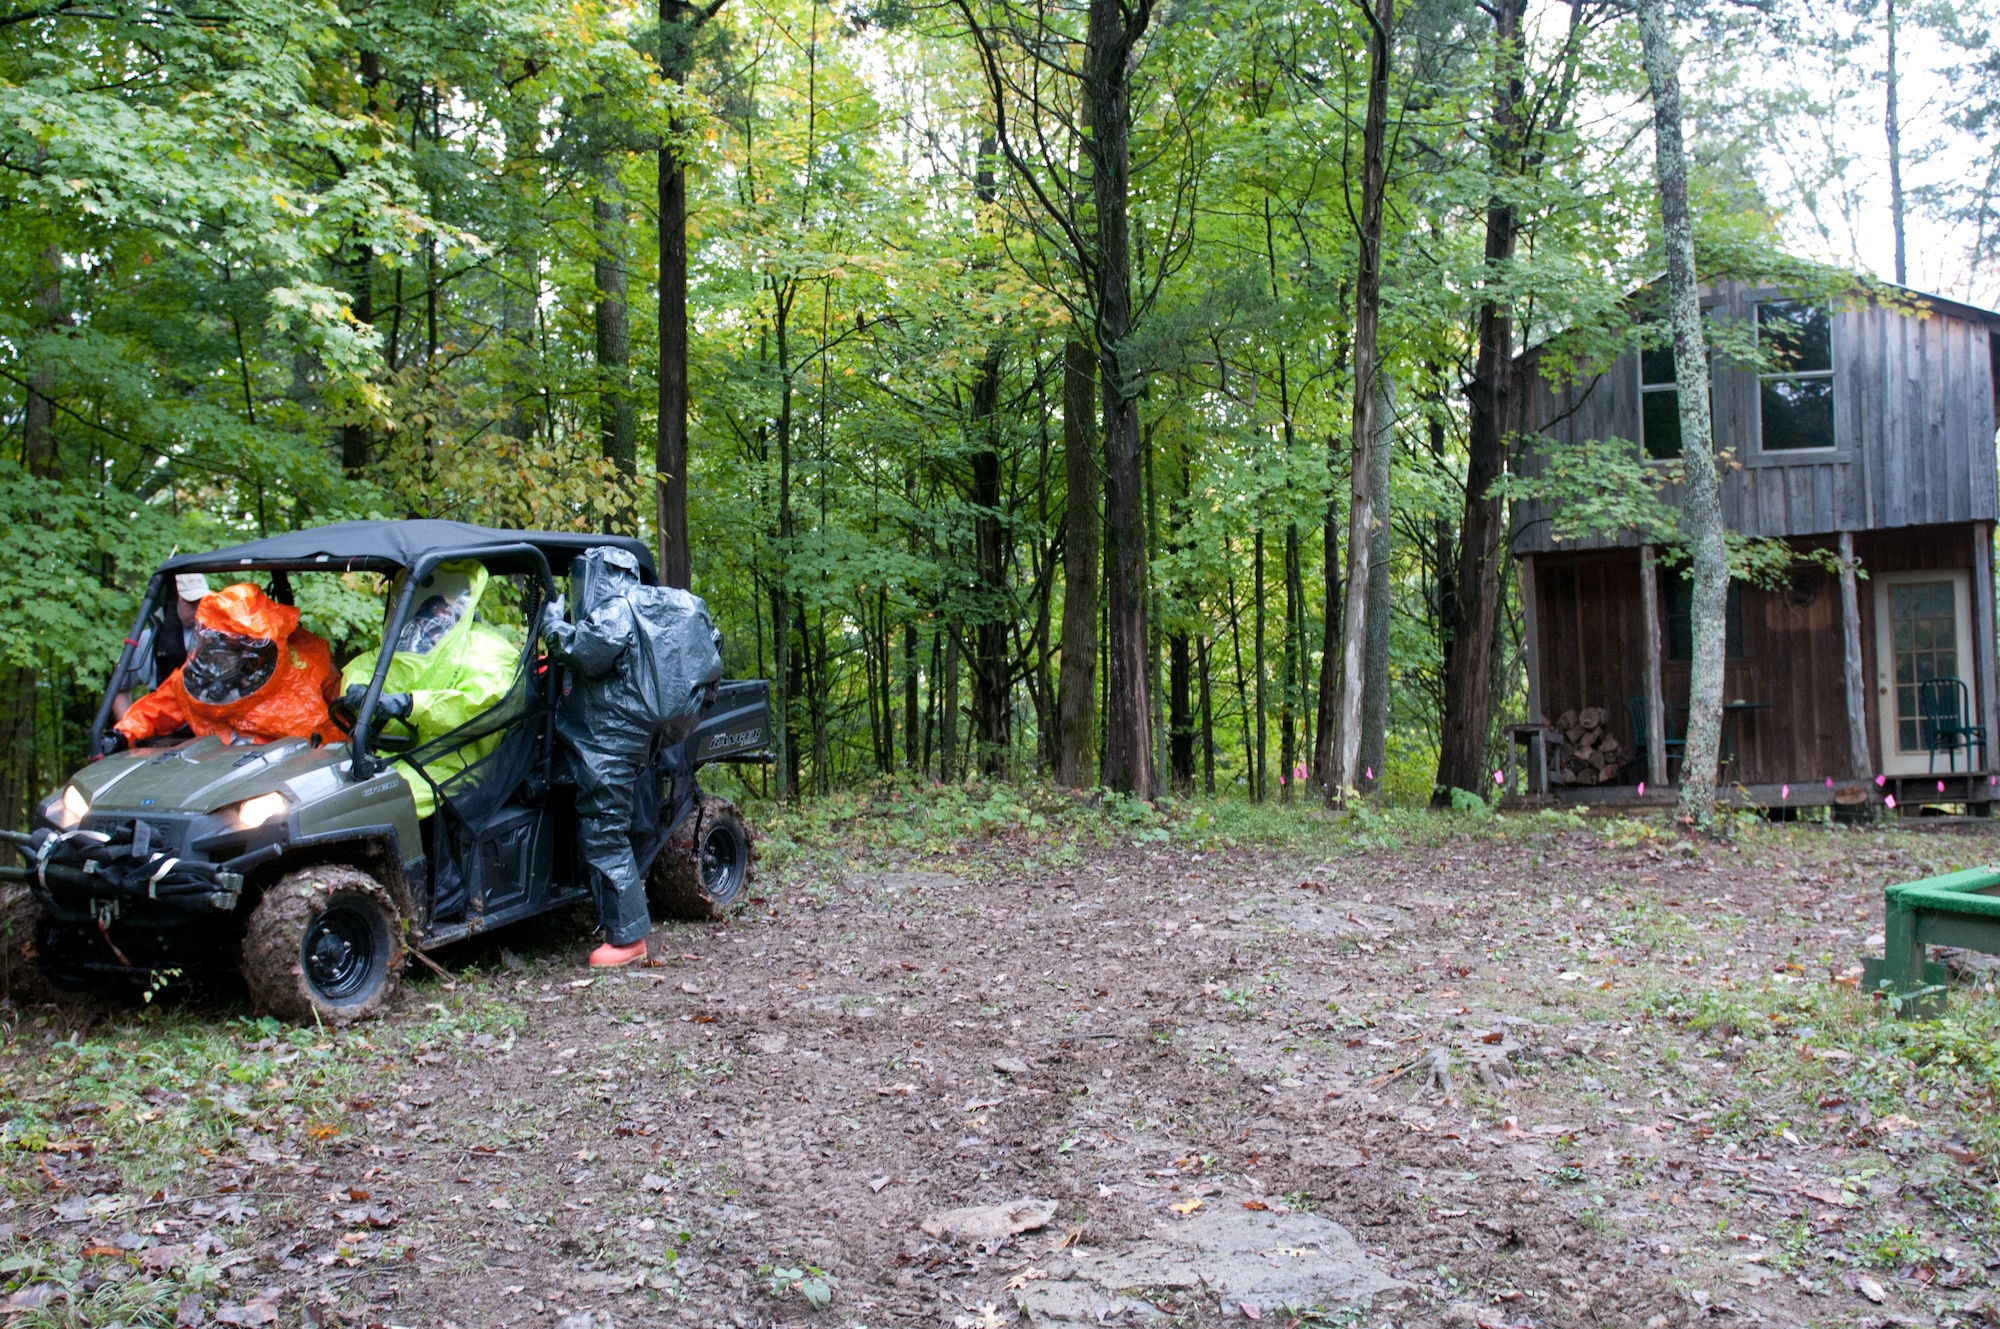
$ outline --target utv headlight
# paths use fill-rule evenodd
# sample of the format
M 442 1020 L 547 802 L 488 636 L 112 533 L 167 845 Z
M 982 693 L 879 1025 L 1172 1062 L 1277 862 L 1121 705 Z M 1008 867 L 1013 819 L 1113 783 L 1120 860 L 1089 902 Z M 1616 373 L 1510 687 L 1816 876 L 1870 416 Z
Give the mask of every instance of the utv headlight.
M 237 808 L 237 819 L 242 829 L 251 830 L 259 828 L 276 818 L 284 816 L 289 806 L 283 795 L 277 792 L 272 792 L 243 801 Z
M 52 799 L 45 809 L 44 816 L 63 829 L 72 829 L 90 812 L 88 798 L 75 785 L 68 785 L 59 799 Z

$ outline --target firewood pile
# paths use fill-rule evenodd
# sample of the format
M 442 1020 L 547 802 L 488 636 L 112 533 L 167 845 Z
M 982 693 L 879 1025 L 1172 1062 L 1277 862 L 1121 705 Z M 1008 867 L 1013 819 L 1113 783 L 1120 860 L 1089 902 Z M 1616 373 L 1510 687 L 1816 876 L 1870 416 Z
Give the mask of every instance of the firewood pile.
M 1606 729 L 1609 712 L 1602 707 L 1585 707 L 1564 712 L 1555 722 L 1564 739 L 1560 754 L 1558 779 L 1581 785 L 1612 783 L 1632 755 L 1617 736 Z

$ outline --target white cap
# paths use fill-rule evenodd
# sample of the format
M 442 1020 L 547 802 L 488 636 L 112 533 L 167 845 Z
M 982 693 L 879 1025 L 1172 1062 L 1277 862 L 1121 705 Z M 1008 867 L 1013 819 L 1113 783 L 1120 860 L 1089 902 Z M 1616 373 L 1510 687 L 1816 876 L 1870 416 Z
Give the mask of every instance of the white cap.
M 199 601 L 211 592 L 206 575 L 198 573 L 176 574 L 175 586 L 180 599 L 188 601 Z

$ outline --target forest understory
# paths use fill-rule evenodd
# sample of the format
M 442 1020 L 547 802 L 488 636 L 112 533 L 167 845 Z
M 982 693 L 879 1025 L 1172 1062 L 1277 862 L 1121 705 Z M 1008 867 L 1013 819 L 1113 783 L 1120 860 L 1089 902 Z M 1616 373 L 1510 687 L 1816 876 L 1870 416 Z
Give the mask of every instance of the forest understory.
M 913 798 L 907 790 L 833 798 L 764 817 L 766 862 L 747 909 L 726 925 L 660 927 L 649 967 L 594 979 L 583 967 L 588 919 L 547 921 L 436 955 L 448 976 L 413 970 L 385 1021 L 346 1031 L 259 1022 L 226 990 L 57 1006 L 35 992 L 14 932 L 0 1017 L 0 1322 L 12 1329 L 78 1325 L 735 1326 L 1279 1321 L 1288 1325 L 1978 1325 L 2000 1320 L 1993 1105 L 2000 1010 L 1974 958 L 1942 1021 L 1895 1022 L 1855 990 L 1861 954 L 1880 945 L 1882 886 L 1995 856 L 1983 828 L 1742 827 L 1728 841 L 1683 840 L 1658 822 L 1568 816 L 1385 815 L 1193 804 L 1164 815 L 1026 790 Z M 1012 1205 L 986 1239 L 954 1234 L 946 1210 Z

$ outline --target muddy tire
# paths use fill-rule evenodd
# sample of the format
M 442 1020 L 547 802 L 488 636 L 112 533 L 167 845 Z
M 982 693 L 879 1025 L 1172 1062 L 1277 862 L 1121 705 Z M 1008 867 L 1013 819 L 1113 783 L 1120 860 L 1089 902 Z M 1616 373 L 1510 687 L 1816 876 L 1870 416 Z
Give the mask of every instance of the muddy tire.
M 379 1014 L 394 991 L 405 960 L 402 915 L 388 889 L 367 874 L 349 866 L 329 865 L 292 872 L 266 891 L 249 918 L 241 949 L 241 971 L 256 1011 L 299 1023 L 349 1024 Z
M 741 903 L 754 870 L 754 845 L 747 825 L 731 801 L 705 796 L 699 808 L 685 820 L 659 852 L 646 878 L 647 903 L 655 919 L 712 920 L 724 917 Z

